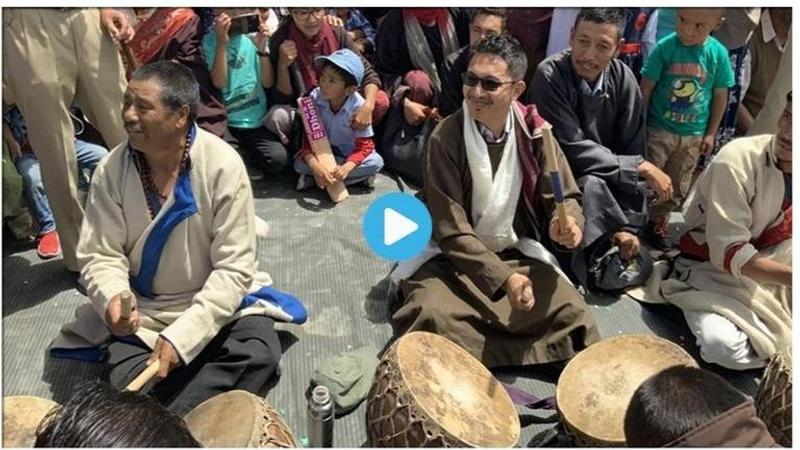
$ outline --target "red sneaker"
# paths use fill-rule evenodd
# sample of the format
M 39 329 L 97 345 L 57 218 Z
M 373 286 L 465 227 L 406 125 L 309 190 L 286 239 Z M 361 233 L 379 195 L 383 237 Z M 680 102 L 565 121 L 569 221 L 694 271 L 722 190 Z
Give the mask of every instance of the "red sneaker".
M 56 229 L 52 231 L 44 234 L 40 237 L 37 248 L 37 252 L 40 258 L 47 259 L 55 257 L 59 255 L 61 251 L 60 242 Z

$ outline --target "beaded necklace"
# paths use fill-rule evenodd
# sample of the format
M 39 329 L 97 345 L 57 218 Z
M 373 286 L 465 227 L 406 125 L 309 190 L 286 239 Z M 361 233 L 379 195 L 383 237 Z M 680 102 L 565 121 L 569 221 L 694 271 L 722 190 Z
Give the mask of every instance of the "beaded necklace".
M 144 189 L 147 204 L 151 219 L 155 218 L 161 208 L 162 204 L 168 197 L 168 195 L 163 195 L 153 180 L 148 163 L 142 152 L 134 149 L 134 152 L 139 170 L 141 182 Z M 189 150 L 191 143 L 191 128 L 187 137 L 180 164 L 179 178 L 190 168 Z

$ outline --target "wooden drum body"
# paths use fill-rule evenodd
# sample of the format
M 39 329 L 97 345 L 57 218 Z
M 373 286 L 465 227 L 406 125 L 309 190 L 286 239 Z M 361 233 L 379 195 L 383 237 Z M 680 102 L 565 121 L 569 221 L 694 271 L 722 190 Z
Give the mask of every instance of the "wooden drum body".
M 776 354 L 766 369 L 757 394 L 755 402 L 758 415 L 767 426 L 770 433 L 777 442 L 784 447 L 792 447 L 792 364 L 791 345 L 789 347 Z
M 567 431 L 572 434 L 579 446 L 613 446 L 620 447 L 625 445 L 624 426 L 625 413 L 635 390 L 649 377 L 667 368 L 678 365 L 698 367 L 696 361 L 679 346 L 667 340 L 651 335 L 623 335 L 600 341 L 579 353 L 567 365 L 560 376 L 556 389 L 556 402 L 560 417 Z
M 262 398 L 243 390 L 234 390 L 216 396 L 203 402 L 187 414 L 184 419 L 192 435 L 205 447 L 234 447 L 265 448 L 272 447 L 289 448 L 298 447 L 297 441 L 280 415 Z
M 32 396 L 10 396 L 3 398 L 3 432 L 2 441 L 3 447 L 33 447 L 36 439 L 36 431 L 43 418 L 58 404 L 50 400 Z
M 500 382 L 475 358 L 456 344 L 435 334 L 424 332 L 412 332 L 401 337 L 387 350 L 377 368 L 374 382 L 368 396 L 366 415 L 369 446 L 383 447 L 511 447 L 518 441 L 520 430 L 519 419 L 511 399 Z

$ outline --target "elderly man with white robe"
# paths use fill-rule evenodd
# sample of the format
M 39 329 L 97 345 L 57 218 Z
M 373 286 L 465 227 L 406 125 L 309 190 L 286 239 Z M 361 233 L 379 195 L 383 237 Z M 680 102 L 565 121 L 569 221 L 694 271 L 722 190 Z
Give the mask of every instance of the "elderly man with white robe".
M 64 326 L 50 353 L 54 356 L 105 361 L 109 382 L 121 389 L 151 363 L 159 361 L 158 380 L 150 392 L 169 409 L 181 415 L 212 396 L 236 388 L 259 394 L 276 372 L 281 350 L 273 319 L 303 323 L 307 311 L 295 298 L 271 288 L 268 274 L 257 271 L 254 204 L 252 191 L 243 163 L 233 148 L 217 137 L 197 127 L 194 121 L 199 103 L 199 87 L 190 70 L 169 60 L 143 66 L 134 73 L 125 93 L 122 114 L 128 138 L 102 161 L 94 174 L 78 248 L 78 256 L 90 302 L 78 308 L 75 321 Z M 121 298 L 133 293 L 132 310 L 126 319 Z

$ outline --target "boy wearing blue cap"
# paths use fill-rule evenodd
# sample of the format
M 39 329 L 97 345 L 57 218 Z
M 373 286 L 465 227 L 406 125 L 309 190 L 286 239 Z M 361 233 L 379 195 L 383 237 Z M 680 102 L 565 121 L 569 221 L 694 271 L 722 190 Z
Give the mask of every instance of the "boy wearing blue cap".
M 318 160 L 306 139 L 294 162 L 294 169 L 300 175 L 297 184 L 297 190 L 304 190 L 312 185 L 312 176 L 315 184 L 321 188 L 326 188 L 341 180 L 347 185 L 362 183 L 372 189 L 375 175 L 383 166 L 383 160 L 375 150 L 371 125 L 362 130 L 354 130 L 351 125 L 353 115 L 366 100 L 356 91 L 364 76 L 364 66 L 359 57 L 349 49 L 341 49 L 327 56 L 320 56 L 314 60 L 322 65 L 318 85 L 309 95 L 318 109 L 321 121 L 325 129 L 338 166 L 332 170 L 326 170 Z

